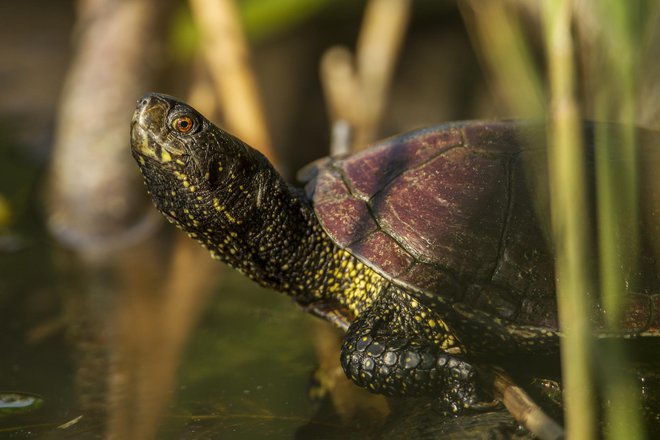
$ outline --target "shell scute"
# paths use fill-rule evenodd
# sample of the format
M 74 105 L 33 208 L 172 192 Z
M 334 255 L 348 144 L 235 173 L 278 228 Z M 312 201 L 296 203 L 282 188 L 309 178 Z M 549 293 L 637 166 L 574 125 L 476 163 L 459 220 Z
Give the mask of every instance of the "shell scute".
M 628 293 L 626 297 L 625 305 L 623 311 L 623 319 L 620 326 L 628 331 L 637 332 L 641 332 L 648 329 L 650 327 L 653 310 L 653 303 L 650 295 L 635 293 Z
M 559 326 L 556 308 L 556 303 L 553 297 L 539 298 L 524 297 L 522 300 L 516 323 L 520 325 L 531 325 L 545 328 L 553 330 L 558 330 Z
M 503 288 L 490 284 L 473 284 L 468 287 L 464 298 L 464 302 L 474 305 L 475 307 L 501 319 L 508 321 L 512 321 L 518 313 L 519 309 L 518 299 L 511 294 L 511 292 Z
M 499 239 L 506 213 L 506 162 L 500 159 L 478 154 L 471 150 L 459 147 L 447 151 L 421 166 L 405 172 L 375 196 L 371 202 L 377 221 L 382 228 L 395 237 L 413 254 L 444 267 L 452 268 L 461 277 L 484 277 L 492 273 L 497 260 Z
M 368 262 L 377 262 L 377 267 L 382 271 L 392 277 L 397 277 L 402 273 L 408 270 L 415 260 L 412 255 L 405 251 L 396 241 L 381 230 L 379 230 L 367 236 L 363 239 L 350 246 L 350 249 L 360 255 Z
M 401 283 L 411 285 L 426 292 L 441 292 L 443 296 L 453 301 L 460 301 L 463 297 L 465 290 L 465 286 L 446 268 L 442 268 L 436 265 L 418 261 L 406 272 L 397 278 Z
M 330 168 L 324 168 L 319 171 L 315 183 L 315 209 L 318 216 L 323 219 L 323 224 L 326 229 L 333 231 L 332 238 L 341 246 L 345 247 L 376 231 L 378 227 L 368 208 L 367 203 L 351 196 L 350 192 L 338 172 Z
M 441 131 L 433 130 L 423 130 L 410 135 L 397 137 L 384 141 L 383 143 L 341 161 L 340 165 L 344 171 L 347 180 L 351 182 L 354 195 L 363 199 L 368 200 L 385 185 L 404 170 L 416 167 L 448 149 L 462 144 L 462 132 L 457 127 Z
M 537 163 L 545 164 L 545 151 L 526 153 L 511 160 L 509 180 L 509 202 L 508 217 L 502 236 L 500 247 L 501 253 L 492 276 L 493 283 L 507 287 L 522 294 L 537 297 L 554 295 L 555 288 L 554 271 L 554 260 L 551 249 L 549 233 L 550 228 L 549 209 L 549 201 L 541 196 L 548 191 L 539 190 L 538 185 L 547 184 L 546 172 Z M 535 177 L 538 182 L 532 181 Z
M 649 331 L 660 334 L 660 294 L 655 294 L 650 296 L 651 300 L 651 318 L 649 322 Z
M 516 154 L 524 150 L 537 149 L 543 150 L 545 147 L 545 130 L 543 126 L 538 124 L 530 123 L 507 121 L 477 121 L 470 123 L 466 123 L 463 127 L 463 133 L 465 145 L 471 148 L 496 152 L 500 153 Z

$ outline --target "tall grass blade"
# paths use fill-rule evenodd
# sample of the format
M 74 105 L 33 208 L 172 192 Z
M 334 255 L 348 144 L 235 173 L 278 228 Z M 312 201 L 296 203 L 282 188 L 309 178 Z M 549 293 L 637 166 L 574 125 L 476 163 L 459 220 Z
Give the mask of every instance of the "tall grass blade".
M 641 36 L 639 32 L 642 20 L 634 4 L 615 0 L 592 0 L 593 13 L 601 25 L 597 30 L 595 51 L 590 51 L 591 71 L 600 72 L 594 79 L 594 111 L 597 120 L 621 122 L 621 125 L 599 125 L 595 135 L 596 146 L 595 155 L 596 161 L 600 287 L 608 331 L 621 331 L 620 324 L 623 315 L 627 291 L 635 288 L 631 278 L 636 271 L 639 247 L 638 170 L 638 155 L 636 139 L 636 103 Z M 614 339 L 600 353 L 599 365 L 605 365 L 600 374 L 605 405 L 606 439 L 640 439 L 645 437 L 641 417 L 641 398 L 624 340 Z
M 553 233 L 557 254 L 557 285 L 559 321 L 565 336 L 561 345 L 564 392 L 564 409 L 567 438 L 588 440 L 596 437 L 594 384 L 592 378 L 592 360 L 591 328 L 589 317 L 591 306 L 588 295 L 594 289 L 587 255 L 590 246 L 586 210 L 587 202 L 581 129 L 580 112 L 574 95 L 575 87 L 575 68 L 573 58 L 573 44 L 571 31 L 572 5 L 570 0 L 547 0 L 543 2 L 550 82 L 550 104 L 549 161 Z

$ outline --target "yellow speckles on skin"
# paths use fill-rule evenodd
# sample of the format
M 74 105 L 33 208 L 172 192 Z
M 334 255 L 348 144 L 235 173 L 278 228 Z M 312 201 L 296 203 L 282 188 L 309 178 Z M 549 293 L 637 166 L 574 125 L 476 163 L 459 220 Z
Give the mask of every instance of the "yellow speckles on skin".
M 176 212 L 172 210 L 170 210 L 169 213 L 169 215 L 173 217 L 177 217 Z
M 440 347 L 443 351 L 446 351 L 452 348 L 454 348 L 458 345 L 456 340 L 455 339 L 451 334 L 447 333 L 442 333 L 443 337 L 438 341 L 436 341 Z
M 225 209 L 224 205 L 220 204 L 220 203 L 219 199 L 215 198 L 213 200 L 213 206 L 216 211 L 221 212 L 225 210 Z
M 139 145 L 134 149 L 142 155 L 156 160 L 166 162 L 162 158 L 157 156 L 155 150 L 151 147 L 148 136 L 145 134 L 142 139 Z M 142 166 L 147 163 L 141 155 L 138 160 Z
M 174 170 L 173 173 L 176 178 L 181 181 L 186 189 L 190 184 L 188 181 L 188 176 L 184 173 L 182 173 L 176 170 Z
M 177 159 L 176 162 L 178 164 L 183 166 L 184 164 L 185 166 L 185 161 L 184 163 L 181 159 Z
M 325 277 L 325 287 L 328 292 L 339 295 L 339 300 L 343 303 L 357 316 L 372 305 L 383 287 L 384 279 L 374 271 L 360 263 L 356 261 L 354 257 L 345 250 L 340 250 L 333 253 L 331 247 L 325 247 L 322 252 L 331 256 L 338 264 L 334 265 L 335 269 L 330 273 L 321 273 L 317 279 Z
M 170 153 L 167 151 L 163 149 L 161 152 L 161 161 L 164 163 L 170 162 L 172 161 L 172 157 Z M 176 161 L 179 162 L 179 160 Z
M 225 216 L 230 223 L 237 223 L 236 219 L 227 211 L 223 211 Z
M 430 328 L 434 328 L 436 326 L 436 322 L 432 319 L 429 319 L 427 323 Z

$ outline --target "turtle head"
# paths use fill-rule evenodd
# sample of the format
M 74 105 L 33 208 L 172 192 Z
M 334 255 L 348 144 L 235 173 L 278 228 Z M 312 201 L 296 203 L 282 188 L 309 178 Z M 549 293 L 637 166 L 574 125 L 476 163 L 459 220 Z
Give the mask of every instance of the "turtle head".
M 272 195 L 275 188 L 282 186 L 282 180 L 264 156 L 240 140 L 214 125 L 192 107 L 170 96 L 159 94 L 147 94 L 139 100 L 131 123 L 131 149 L 144 177 L 148 189 L 156 206 L 169 220 L 196 237 L 209 230 L 217 234 L 234 233 L 242 222 L 241 218 L 254 214 L 256 209 L 263 209 L 264 194 Z
M 134 156 L 147 158 L 164 164 L 189 156 L 190 147 L 186 147 L 194 142 L 194 138 L 197 137 L 207 129 L 209 122 L 190 106 L 166 95 L 156 94 L 148 94 L 141 98 L 133 115 L 131 127 L 131 145 Z

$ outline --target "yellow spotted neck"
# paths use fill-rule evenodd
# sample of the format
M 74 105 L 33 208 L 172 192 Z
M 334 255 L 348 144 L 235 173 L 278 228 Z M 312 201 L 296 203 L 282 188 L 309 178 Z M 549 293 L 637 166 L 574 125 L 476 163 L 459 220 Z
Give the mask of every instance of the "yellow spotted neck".
M 134 151 L 155 205 L 170 220 L 209 250 L 213 258 L 219 259 L 264 286 L 284 292 L 303 306 L 340 303 L 356 318 L 379 321 L 383 318 L 373 310 L 382 310 L 391 322 L 384 323 L 395 332 L 401 329 L 419 334 L 445 348 L 453 347 L 456 342 L 440 318 L 411 297 L 410 293 L 393 285 L 383 276 L 337 245 L 322 228 L 309 201 L 300 191 L 287 185 L 263 156 L 228 135 L 210 133 L 214 145 L 222 135 L 227 143 L 223 147 L 234 149 L 230 153 L 183 159 L 166 154 L 163 148 L 148 148 L 140 142 Z
M 317 287 L 318 291 L 317 296 L 334 298 L 347 307 L 355 316 L 359 316 L 363 311 L 370 307 L 377 298 L 382 290 L 387 287 L 388 283 L 381 275 L 365 265 L 345 250 L 335 247 L 335 252 L 331 255 L 326 267 L 319 267 L 314 277 L 318 281 L 323 280 L 322 289 Z

